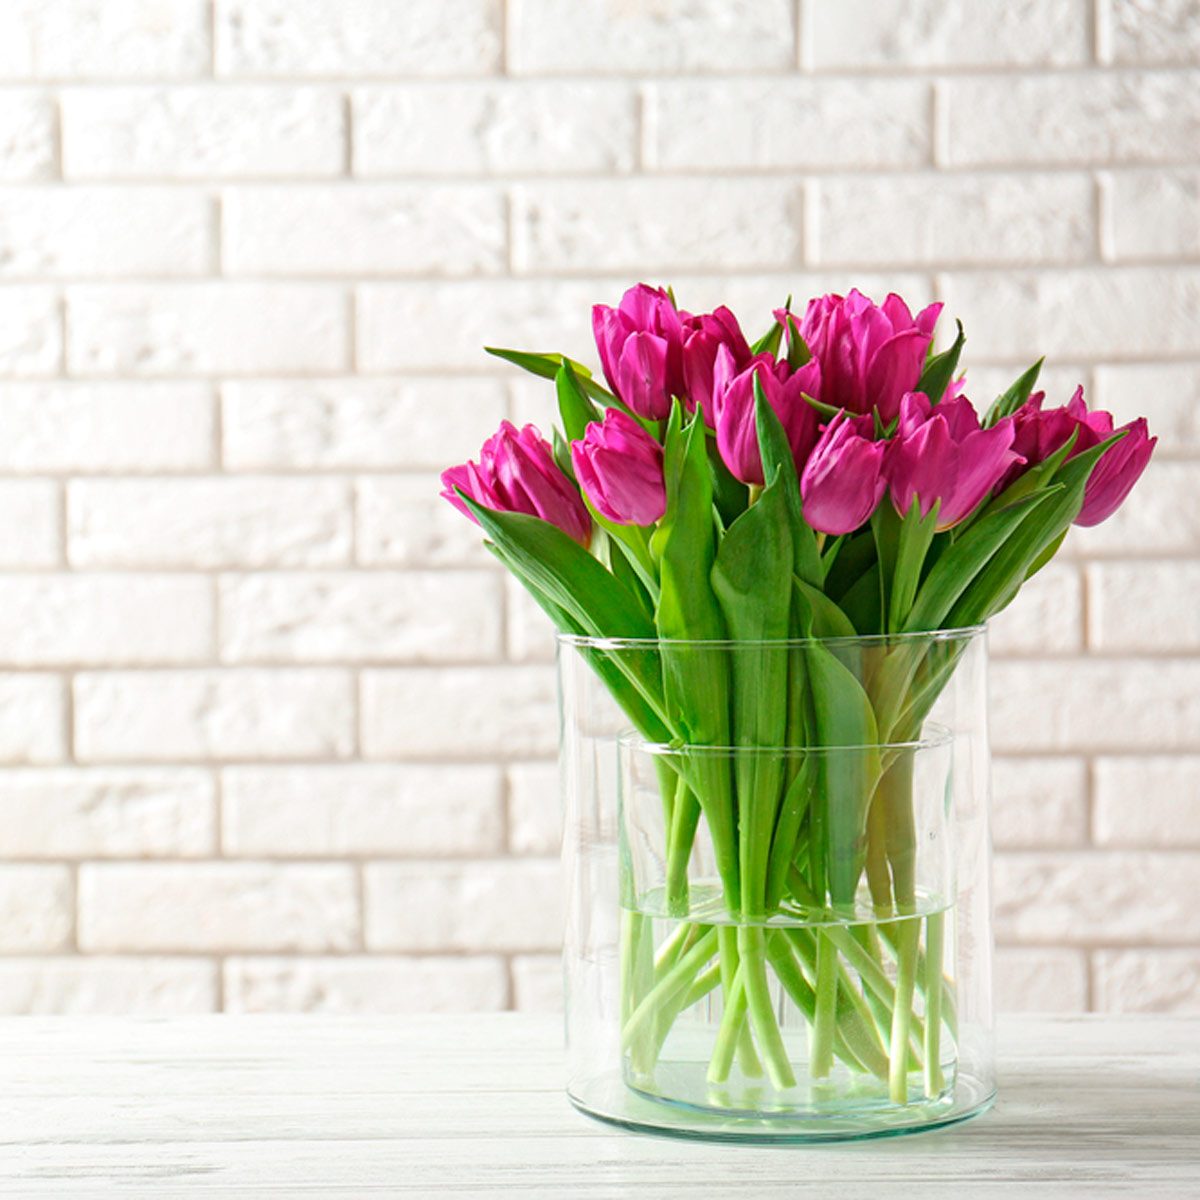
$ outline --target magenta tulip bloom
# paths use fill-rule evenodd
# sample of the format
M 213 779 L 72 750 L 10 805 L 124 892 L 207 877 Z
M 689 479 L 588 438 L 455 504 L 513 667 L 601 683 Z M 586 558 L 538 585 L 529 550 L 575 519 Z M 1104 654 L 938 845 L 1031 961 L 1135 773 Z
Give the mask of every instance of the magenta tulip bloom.
M 916 388 L 942 305 L 932 304 L 913 317 L 903 299 L 891 293 L 879 307 L 855 289 L 845 297 L 834 294 L 811 300 L 799 324 L 800 333 L 813 356 L 820 361 L 824 402 L 853 413 L 869 413 L 875 408 L 886 423 L 897 417 L 902 396 Z
M 1112 415 L 1105 410 L 1088 410 L 1082 387 L 1078 387 L 1067 405 L 1050 409 L 1043 409 L 1044 392 L 1035 393 L 1014 415 L 1015 438 L 1014 447 L 1026 460 L 1028 466 L 1011 468 L 1003 482 L 1005 487 L 1029 467 L 1039 464 L 1063 446 L 1074 433 L 1075 439 L 1069 457 L 1098 445 L 1115 432 Z M 1082 509 L 1075 522 L 1083 527 L 1098 524 L 1111 515 L 1124 500 L 1148 464 L 1157 439 L 1149 437 L 1146 421 L 1140 418 L 1121 427 L 1126 435 L 1102 455 L 1089 477 Z
M 484 443 L 478 463 L 471 461 L 442 472 L 443 497 L 471 519 L 476 519 L 455 491 L 460 490 L 481 506 L 498 511 L 530 514 L 550 522 L 586 547 L 590 541 L 592 520 L 576 488 L 555 462 L 551 446 L 532 424 L 520 430 L 506 419 L 495 434 Z
M 804 398 L 805 394 L 819 399 L 820 369 L 815 359 L 793 373 L 785 361 L 778 361 L 767 352 L 754 357 L 747 368 L 739 372 L 728 346 L 718 348 L 714 370 L 713 399 L 718 450 L 729 471 L 744 484 L 764 485 L 764 475 L 757 435 L 754 382 L 757 378 L 770 405 L 783 426 L 799 473 L 819 435 L 818 414 Z
M 603 422 L 588 425 L 583 439 L 572 443 L 571 454 L 576 476 L 585 494 L 596 510 L 609 520 L 622 525 L 652 525 L 662 517 L 667 507 L 662 446 L 633 419 L 619 409 L 611 408 L 606 411 Z
M 656 420 L 665 419 L 670 413 L 672 396 L 683 395 L 685 388 L 683 361 L 684 314 L 677 311 L 666 290 L 639 284 L 625 293 L 617 309 L 597 304 L 593 309 L 593 332 L 605 376 L 613 392 L 637 415 Z
M 916 501 L 922 516 L 927 516 L 936 502 L 940 502 L 936 527 L 939 531 L 951 528 L 971 514 L 1006 474 L 1010 467 L 1023 459 L 1011 449 L 1015 434 L 1012 418 L 1005 418 L 989 429 L 982 429 L 975 408 L 965 396 L 957 395 L 933 407 L 923 393 L 909 393 L 901 400 L 899 421 L 894 439 L 888 443 L 885 470 L 892 501 L 899 515 L 905 516 Z
M 887 443 L 871 441 L 867 434 L 871 431 L 872 419 L 868 417 L 850 418 L 842 410 L 828 424 L 816 444 L 801 475 L 800 482 L 804 516 L 809 525 L 821 532 L 833 535 L 849 533 L 863 525 L 872 515 L 887 487 L 882 468 Z
M 723 305 L 712 313 L 691 317 L 685 323 L 685 337 L 683 351 L 683 365 L 685 384 L 685 401 L 690 412 L 699 407 L 709 428 L 715 427 L 715 412 L 713 404 L 713 384 L 717 353 L 723 346 L 729 351 L 737 371 L 743 370 L 750 363 L 751 351 L 734 314 Z

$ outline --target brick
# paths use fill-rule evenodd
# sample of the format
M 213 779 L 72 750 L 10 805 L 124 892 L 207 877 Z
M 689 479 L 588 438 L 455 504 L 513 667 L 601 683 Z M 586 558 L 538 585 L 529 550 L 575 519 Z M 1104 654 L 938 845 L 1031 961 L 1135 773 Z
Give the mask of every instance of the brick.
M 1093 973 L 1096 1010 L 1102 1012 L 1144 1012 L 1194 1014 L 1200 1012 L 1200 950 L 1106 950 L 1093 954 Z
M 0 77 L 54 79 L 120 79 L 158 77 L 185 78 L 205 74 L 210 62 L 206 0 L 57 0 L 51 5 L 38 0 L 9 0 L 0 12 Z
M 950 0 L 844 0 L 836 5 L 812 5 L 802 37 L 806 57 L 817 69 L 870 68 L 893 71 L 899 68 L 1077 64 L 1089 62 L 1091 48 L 1088 5 L 1081 0 L 1020 0 L 988 13 L 986 18 Z
M 1114 172 L 1105 179 L 1109 223 L 1106 232 L 1108 254 L 1115 259 L 1159 259 L 1170 262 L 1185 258 L 1200 258 L 1200 172 L 1192 170 Z
M 221 657 L 227 662 L 393 662 L 428 663 L 498 659 L 502 653 L 502 581 L 497 572 L 441 571 L 437 572 L 277 573 L 224 577 L 220 585 Z
M 53 178 L 57 172 L 56 153 L 56 119 L 54 106 L 50 97 L 40 93 L 11 91 L 0 95 L 0 179 L 7 181 L 34 181 Z
M 1094 852 L 1057 854 L 1001 854 L 995 860 L 995 915 L 997 939 L 1002 942 L 1077 945 L 1150 945 L 1195 942 L 1200 936 L 1200 917 L 1194 905 L 1194 883 L 1200 868 L 1200 854 L 1156 854 L 1129 852 Z
M 0 803 L 5 817 L 0 829 L 0 855 L 25 858 L 199 856 L 215 850 L 215 787 L 209 774 L 193 770 L 42 769 L 5 771 L 0 777 Z
M 61 866 L 14 864 L 0 865 L 0 953 L 50 953 L 68 948 L 72 930 L 73 893 L 69 871 Z
M 1078 567 L 1064 563 L 1050 563 L 1023 585 L 1017 597 L 1010 606 L 989 623 L 989 646 L 997 655 L 1022 655 L 1048 653 L 1068 653 L 1081 648 L 1083 619 L 1082 582 Z
M 212 585 L 200 577 L 92 574 L 21 574 L 0 575 L 0 663 L 16 666 L 55 666 L 202 662 L 212 656 L 214 644 Z
M 992 764 L 992 822 L 994 843 L 1001 849 L 1078 847 L 1086 844 L 1088 828 L 1088 783 L 1085 763 L 1081 759 L 1044 757 L 1027 759 L 997 757 Z
M 362 749 L 365 758 L 422 758 L 443 755 L 467 758 L 491 755 L 548 756 L 556 752 L 557 732 L 554 674 L 549 666 L 501 666 L 393 669 L 364 671 L 362 681 Z M 397 715 L 421 712 L 421 721 L 416 724 Z
M 331 469 L 426 468 L 434 472 L 477 453 L 480 443 L 505 414 L 505 394 L 502 385 L 491 380 L 432 378 L 403 380 L 342 378 L 325 380 L 261 380 L 226 383 L 222 389 L 222 435 L 225 467 L 236 470 L 311 468 Z
M 203 384 L 138 382 L 87 383 L 65 382 L 0 383 L 0 441 L 3 465 L 7 471 L 92 473 L 109 472 L 133 473 L 196 469 L 212 466 L 214 437 L 214 404 L 210 389 Z
M 951 165 L 1051 163 L 1058 164 L 1159 163 L 1191 159 L 1200 133 L 1200 93 L 1195 76 L 1184 73 L 1119 71 L 1017 76 L 1007 74 L 950 80 L 946 85 L 947 155 Z
M 404 766 L 354 764 L 329 767 L 230 767 L 223 774 L 224 850 L 232 855 L 297 856 L 393 855 L 403 857 L 485 854 L 499 852 L 503 839 L 500 773 L 496 768 L 482 765 Z
M 330 758 L 346 757 L 352 752 L 354 701 L 348 673 L 330 669 L 85 672 L 75 676 L 75 749 L 80 761 Z
M 1065 545 L 1070 553 L 1085 557 L 1193 554 L 1200 548 L 1200 505 L 1195 504 L 1195 466 L 1191 463 L 1159 459 L 1156 455 L 1127 499 L 1113 516 L 1098 526 L 1073 530 Z
M 558 1013 L 562 1012 L 564 1001 L 563 966 L 561 955 L 517 955 L 512 958 L 511 963 L 514 996 L 513 1007 L 521 1012 Z
M 442 498 L 440 481 L 433 475 L 407 475 L 360 479 L 357 486 L 357 553 L 360 563 L 413 567 L 480 566 L 491 560 L 482 547 L 482 531 Z
M 420 274 L 476 276 L 501 273 L 507 264 L 507 212 L 503 193 L 488 185 L 445 186 L 356 183 L 340 186 L 264 186 L 228 189 L 223 199 L 223 264 L 228 273 L 263 275 Z
M 318 951 L 351 949 L 357 943 L 359 920 L 354 870 L 347 864 L 286 865 L 258 863 L 211 862 L 159 864 L 83 864 L 79 874 L 79 942 L 84 952 L 125 952 Z
M 1099 845 L 1116 847 L 1145 847 L 1172 849 L 1184 846 L 1200 846 L 1200 757 L 1188 756 L 1127 758 L 1099 758 L 1095 767 L 1094 836 Z
M 0 484 L 0 527 L 6 531 L 0 543 L 0 567 L 40 567 L 57 565 L 61 560 L 60 534 L 61 508 L 59 489 L 53 482 L 42 480 L 2 480 Z
M 1103 270 L 1071 269 L 1042 271 L 954 273 L 945 276 L 944 296 L 950 315 L 960 317 L 972 342 L 972 352 L 981 357 L 997 357 L 1025 365 L 1041 354 L 1077 360 L 1081 357 L 1107 358 L 1117 349 L 1124 354 L 1143 358 L 1200 353 L 1200 267 L 1156 268 L 1112 267 Z
M 1195 453 L 1200 451 L 1200 365 L 1183 363 L 1100 365 L 1095 370 L 1094 405 L 1112 411 L 1118 425 L 1143 415 L 1147 418 L 1152 432 L 1161 438 L 1155 455 L 1159 457 L 1172 453 Z
M 501 6 L 498 0 L 413 0 L 404 5 L 402 20 L 390 0 L 359 0 L 353 5 L 330 4 L 327 0 L 216 0 L 216 59 L 218 74 L 236 76 L 383 75 L 487 74 L 500 66 Z
M 1028 949 L 1013 947 L 997 948 L 994 972 L 996 1009 L 1002 1013 L 1076 1013 L 1087 1009 L 1088 993 L 1088 970 L 1085 956 L 1077 950 Z
M 34 285 L 13 285 L 0 288 L 0 376 L 10 378 L 41 377 L 58 373 L 63 358 L 62 327 L 58 297 L 53 289 Z
M 505 581 L 507 593 L 506 618 L 506 644 L 509 659 L 518 662 L 553 662 L 555 651 L 555 630 L 552 623 L 523 585 L 509 575 Z
M 1200 614 L 1194 605 L 1180 602 L 1182 598 L 1196 595 L 1200 584 L 1200 563 L 1139 561 L 1092 564 L 1089 568 L 1091 602 L 1089 612 L 1091 642 L 1101 650 L 1176 652 L 1200 650 Z
M 341 175 L 347 153 L 342 100 L 333 89 L 224 85 L 213 87 L 66 89 L 62 96 L 63 174 L 68 179 L 222 178 L 325 177 Z
M 442 863 L 369 864 L 365 869 L 366 944 L 370 951 L 440 951 L 553 950 L 561 941 L 559 864 L 555 861 L 528 859 Z
M 900 265 L 939 266 L 948 263 L 1080 262 L 1092 257 L 1096 243 L 1093 182 L 1083 174 L 1023 175 L 945 175 L 931 185 L 930 175 L 849 177 L 818 182 L 816 248 L 810 248 L 810 260 L 824 264 L 875 265 L 882 262 Z
M 931 94 L 927 83 L 907 80 L 811 80 L 784 77 L 777 80 L 712 79 L 655 83 L 648 87 L 649 134 L 652 166 L 664 169 L 785 169 L 899 167 L 924 165 L 931 160 Z
M 72 373 L 88 376 L 191 375 L 336 370 L 345 366 L 347 345 L 345 296 L 338 287 L 319 284 L 224 282 L 82 285 L 69 289 L 67 301 L 70 336 L 68 359 Z
M 578 5 L 570 0 L 509 0 L 508 68 L 518 73 L 609 72 L 617 73 L 698 71 L 785 70 L 794 65 L 795 6 L 786 0 L 764 0 L 758 3 L 723 0 L 663 0 L 651 6 L 631 4 Z
M 548 856 L 559 853 L 561 844 L 561 802 L 557 763 L 521 763 L 510 765 L 507 770 L 508 786 L 508 842 L 510 850 L 515 854 Z
M 534 274 L 568 270 L 585 271 L 601 260 L 611 268 L 634 272 L 729 268 L 741 269 L 785 267 L 801 261 L 802 185 L 794 181 L 704 179 L 639 179 L 626 181 L 552 182 L 513 190 L 513 259 L 518 271 Z
M 991 730 L 994 746 L 1003 752 L 1184 749 L 1196 746 L 1200 729 L 1200 660 L 1067 659 L 1056 661 L 997 661 L 991 666 Z
M 214 259 L 212 204 L 205 195 L 169 188 L 96 188 L 80 186 L 68 189 L 49 187 L 13 188 L 0 192 L 0 276 L 11 278 L 110 277 L 125 275 L 196 275 L 208 271 Z
M 175 566 L 188 568 L 249 566 L 336 565 L 349 559 L 351 539 L 350 493 L 346 483 L 337 479 L 268 477 L 212 478 L 140 480 L 74 480 L 68 487 L 69 558 L 74 566 Z
M 638 100 L 632 85 L 616 82 L 590 82 L 573 79 L 568 82 L 492 82 L 415 83 L 357 88 L 352 93 L 354 117 L 354 170 L 361 176 L 544 174 L 565 173 L 627 173 L 637 164 Z
M 330 958 L 232 958 L 225 965 L 226 1011 L 237 1012 L 402 1013 L 496 1011 L 506 1007 L 508 985 L 503 960 L 493 956 L 452 957 L 446 956 L 405 957 L 371 955 Z
M 1111 60 L 1123 64 L 1175 64 L 1200 62 L 1200 5 L 1194 0 L 1105 0 L 1104 15 L 1110 27 Z
M 59 678 L 46 674 L 21 673 L 17 674 L 0 674 L 0 762 L 15 764 L 36 764 L 61 762 L 66 757 L 66 733 L 67 721 L 64 685 Z
M 174 1016 L 183 1013 L 208 1013 L 217 1009 L 216 965 L 188 958 L 143 957 L 137 958 L 91 956 L 50 958 L 41 957 L 0 959 L 0 1013 L 7 1015 L 67 1015 L 80 1016 L 111 1015 Z

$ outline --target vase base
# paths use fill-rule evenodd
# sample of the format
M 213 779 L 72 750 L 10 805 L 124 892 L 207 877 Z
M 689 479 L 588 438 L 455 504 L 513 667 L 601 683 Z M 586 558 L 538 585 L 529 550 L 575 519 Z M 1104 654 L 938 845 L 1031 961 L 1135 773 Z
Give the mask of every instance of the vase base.
M 797 1114 L 769 1113 L 755 1115 L 716 1111 L 654 1099 L 629 1087 L 617 1071 L 568 1087 L 568 1099 L 583 1114 L 634 1132 L 678 1138 L 752 1144 L 818 1144 L 898 1136 L 947 1127 L 977 1116 L 992 1106 L 996 1093 L 993 1085 L 960 1073 L 951 1100 L 925 1106 L 911 1105 L 888 1110 L 877 1108 L 844 1113 Z

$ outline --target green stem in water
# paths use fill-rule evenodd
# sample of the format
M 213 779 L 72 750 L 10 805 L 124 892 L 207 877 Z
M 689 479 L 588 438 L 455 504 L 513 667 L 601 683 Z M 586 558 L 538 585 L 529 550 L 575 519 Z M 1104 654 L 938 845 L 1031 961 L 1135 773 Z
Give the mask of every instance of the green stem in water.
M 766 974 L 765 931 L 761 925 L 743 925 L 738 928 L 738 944 L 745 983 L 749 1020 L 763 1057 L 769 1078 L 776 1089 L 794 1088 L 796 1081 L 775 1015 Z
M 925 969 L 926 1021 L 924 1035 L 924 1067 L 926 1095 L 931 1097 L 939 1095 L 944 1085 L 940 1061 L 940 1043 L 942 988 L 943 929 L 944 913 L 939 912 L 929 915 L 926 921 L 926 954 Z
M 908 1101 L 908 1050 L 916 969 L 919 922 L 910 919 L 898 923 L 895 933 L 898 954 L 895 996 L 892 1012 L 892 1024 L 889 1045 L 890 1053 L 889 1096 L 893 1103 L 905 1105 Z
M 689 987 L 716 950 L 717 942 L 716 930 L 710 927 L 699 939 L 650 990 L 635 1007 L 623 1026 L 621 1042 L 622 1050 L 627 1050 L 658 1008 L 672 999 L 679 991 Z
M 837 1001 L 838 993 L 837 952 L 831 940 L 818 930 L 815 935 L 816 939 L 816 1007 L 811 1029 L 810 1072 L 814 1078 L 826 1078 L 832 1069 L 834 1032 L 837 1025 Z
M 718 941 L 722 982 L 726 1007 L 730 1005 L 735 979 L 739 971 L 740 959 L 738 950 L 736 929 L 731 926 L 719 926 L 718 931 Z M 737 1018 L 736 1039 L 737 1056 L 742 1072 L 749 1077 L 759 1078 L 764 1071 L 754 1046 L 749 1026 L 745 1022 L 745 998 L 743 993 Z
M 746 997 L 742 972 L 740 966 L 734 973 L 731 981 L 724 994 L 724 1007 L 707 1073 L 708 1083 L 721 1084 L 727 1081 L 745 1024 L 746 1008 Z M 722 965 L 726 957 L 722 953 Z
M 668 831 L 666 883 L 666 901 L 668 913 L 673 916 L 685 916 L 688 912 L 689 896 L 688 867 L 701 810 L 699 803 L 682 778 L 679 778 L 671 811 L 671 819 Z

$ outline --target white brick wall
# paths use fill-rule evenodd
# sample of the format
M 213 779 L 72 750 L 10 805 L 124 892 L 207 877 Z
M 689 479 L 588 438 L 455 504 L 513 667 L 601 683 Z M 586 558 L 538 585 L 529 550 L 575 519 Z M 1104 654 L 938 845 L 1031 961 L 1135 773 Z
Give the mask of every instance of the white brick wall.
M 500 418 L 547 420 L 549 393 L 482 355 L 483 342 L 589 353 L 589 308 L 641 274 L 670 281 L 693 308 L 725 301 L 760 318 L 786 295 L 858 286 L 946 302 L 967 324 L 972 394 L 985 400 L 1042 351 L 1055 400 L 1080 381 L 1121 419 L 1147 414 L 1161 442 L 1144 484 L 1115 520 L 1073 538 L 992 632 L 998 994 L 1004 1007 L 1198 1010 L 1200 989 L 1200 503 L 1200 4 L 1195 0 L 1046 0 L 976 5 L 929 0 L 11 0 L 0 6 L 0 733 L 0 1012 L 553 1008 L 559 997 L 555 692 L 545 620 L 480 549 L 475 531 L 436 496 L 438 468 L 471 454 Z

